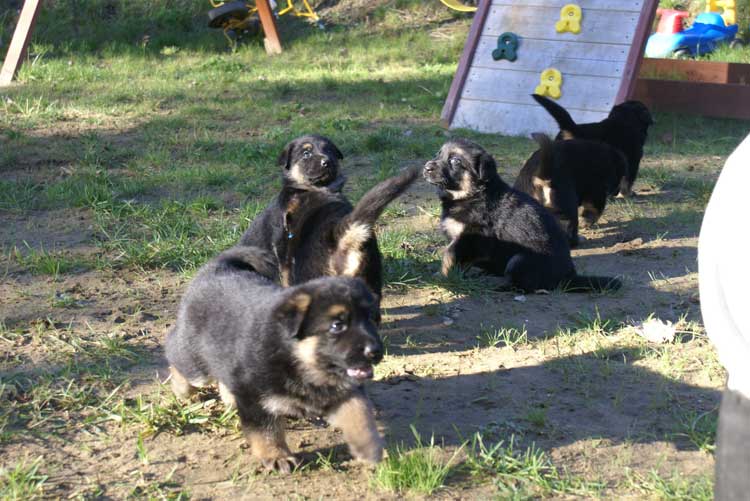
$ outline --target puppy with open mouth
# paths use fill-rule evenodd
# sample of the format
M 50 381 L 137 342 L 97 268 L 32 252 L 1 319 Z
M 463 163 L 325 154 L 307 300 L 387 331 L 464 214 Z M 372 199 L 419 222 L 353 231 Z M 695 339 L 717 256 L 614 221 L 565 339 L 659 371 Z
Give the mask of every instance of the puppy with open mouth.
M 567 237 L 553 215 L 528 195 L 512 188 L 499 177 L 495 160 L 480 145 L 464 139 L 455 139 L 444 144 L 435 158 L 424 165 L 423 175 L 427 182 L 437 187 L 442 204 L 441 227 L 451 240 L 443 253 L 441 272 L 445 275 L 455 264 L 474 265 L 492 274 L 508 277 L 514 286 L 528 292 L 560 288 L 566 292 L 615 290 L 622 285 L 616 278 L 577 275 L 571 256 Z
M 630 100 L 616 105 L 612 108 L 607 118 L 599 122 L 577 124 L 567 110 L 549 98 L 536 94 L 531 95 L 555 120 L 558 124 L 560 129 L 556 139 L 578 139 L 603 142 L 622 151 L 628 161 L 628 168 L 620 184 L 618 196 L 625 197 L 630 195 L 637 176 L 649 127 L 654 123 L 652 116 L 647 107 L 639 101 Z
M 418 167 L 410 168 L 374 186 L 353 206 L 340 191 L 345 181 L 339 172 L 339 161 L 343 156 L 337 147 L 327 138 L 320 136 L 304 136 L 288 143 L 278 160 L 284 171 L 283 189 L 274 200 L 254 221 L 242 237 L 241 244 L 260 247 L 274 254 L 279 266 L 281 284 L 286 286 L 301 283 L 322 276 L 347 276 L 363 278 L 379 301 L 382 294 L 382 270 L 381 257 L 374 231 L 376 221 L 388 204 L 404 192 L 418 178 Z
M 361 279 L 342 277 L 327 277 L 285 289 L 274 282 L 277 269 L 274 257 L 257 248 L 238 246 L 224 252 L 201 268 L 182 299 L 175 326 L 167 336 L 165 350 L 170 366 L 172 390 L 180 398 L 187 398 L 198 387 L 217 382 L 222 401 L 237 408 L 241 424 L 252 454 L 267 469 L 288 473 L 299 464 L 284 439 L 284 419 L 288 416 L 325 416 L 329 423 L 340 429 L 355 459 L 376 464 L 382 457 L 383 441 L 376 427 L 372 406 L 362 387 L 363 382 L 373 377 L 373 366 L 383 359 L 383 346 L 374 321 L 377 310 L 376 299 Z

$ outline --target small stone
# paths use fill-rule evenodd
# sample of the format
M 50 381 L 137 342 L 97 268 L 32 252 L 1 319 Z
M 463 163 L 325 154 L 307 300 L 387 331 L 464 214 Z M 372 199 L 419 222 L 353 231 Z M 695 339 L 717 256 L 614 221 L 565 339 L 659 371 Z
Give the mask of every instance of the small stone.
M 514 297 L 514 300 L 520 302 L 526 302 L 527 300 L 526 296 L 524 295 L 519 295 Z
M 454 320 L 452 318 L 448 317 L 443 317 L 443 322 L 442 320 L 443 325 L 449 326 L 453 324 L 454 322 Z

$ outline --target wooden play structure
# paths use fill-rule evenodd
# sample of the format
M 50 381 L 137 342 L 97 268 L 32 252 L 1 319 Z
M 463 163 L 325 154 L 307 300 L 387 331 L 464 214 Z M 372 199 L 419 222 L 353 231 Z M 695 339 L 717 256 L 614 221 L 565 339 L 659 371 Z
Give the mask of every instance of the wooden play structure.
M 573 2 L 562 0 L 481 0 L 443 110 L 441 120 L 446 127 L 471 129 L 483 132 L 522 136 L 538 131 L 556 132 L 556 124 L 546 111 L 534 102 L 529 94 L 540 93 L 557 100 L 580 122 L 598 121 L 606 117 L 612 106 L 632 95 L 645 42 L 650 33 L 658 0 L 580 0 Z

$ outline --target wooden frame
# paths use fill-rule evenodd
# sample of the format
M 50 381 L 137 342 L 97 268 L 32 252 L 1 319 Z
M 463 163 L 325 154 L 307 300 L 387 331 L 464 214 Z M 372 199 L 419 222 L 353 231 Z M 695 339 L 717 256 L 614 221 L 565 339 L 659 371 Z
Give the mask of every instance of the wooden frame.
M 463 87 L 474 57 L 475 51 L 487 17 L 491 4 L 491 0 L 479 0 L 479 5 L 470 29 L 467 41 L 462 52 L 458 65 L 455 76 L 451 84 L 441 115 L 441 123 L 443 127 L 448 128 L 449 127 L 458 104 Z
M 537 0 L 527 3 L 516 0 L 480 0 L 471 28 L 441 113 L 441 125 L 445 127 L 465 127 L 484 132 L 525 136 L 530 131 L 551 129 L 555 123 L 528 96 L 539 82 L 539 75 L 546 67 L 554 67 L 563 74 L 563 95 L 561 103 L 583 121 L 596 121 L 605 117 L 613 105 L 625 101 L 633 93 L 643 53 L 655 17 L 658 0 L 632 0 L 622 3 L 611 0 L 580 0 L 585 17 L 594 29 L 576 35 L 555 33 L 554 24 L 549 22 L 565 2 L 561 0 Z M 506 30 L 519 34 L 525 55 L 514 62 L 492 60 L 490 56 L 497 37 Z
M 616 98 L 615 103 L 617 104 L 627 100 L 632 95 L 635 88 L 640 65 L 645 51 L 645 47 L 652 29 L 653 24 L 658 6 L 658 0 L 648 0 L 646 5 L 644 6 L 646 14 L 637 27 L 622 76 L 621 85 Z
M 644 59 L 632 97 L 643 102 L 653 110 L 698 114 L 707 116 L 744 119 L 750 119 L 750 64 L 686 60 Z
M 41 4 L 41 0 L 25 0 L 18 23 L 16 27 L 0 73 L 0 85 L 9 85 L 15 77 L 22 62 L 26 55 L 28 45 L 38 13 Z

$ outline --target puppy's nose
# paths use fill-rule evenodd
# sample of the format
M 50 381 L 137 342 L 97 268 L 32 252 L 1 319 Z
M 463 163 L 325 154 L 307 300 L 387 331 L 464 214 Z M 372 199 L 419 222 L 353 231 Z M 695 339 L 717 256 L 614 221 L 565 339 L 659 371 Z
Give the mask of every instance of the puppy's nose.
M 425 164 L 424 169 L 425 172 L 430 173 L 434 171 L 436 167 L 434 163 L 435 162 L 430 161 Z
M 365 345 L 364 352 L 365 357 L 370 360 L 377 361 L 382 360 L 383 352 L 382 347 L 379 343 L 377 344 L 373 343 L 369 343 Z
M 329 165 L 329 161 L 327 159 L 323 159 L 321 162 L 321 166 L 325 168 L 327 168 Z

